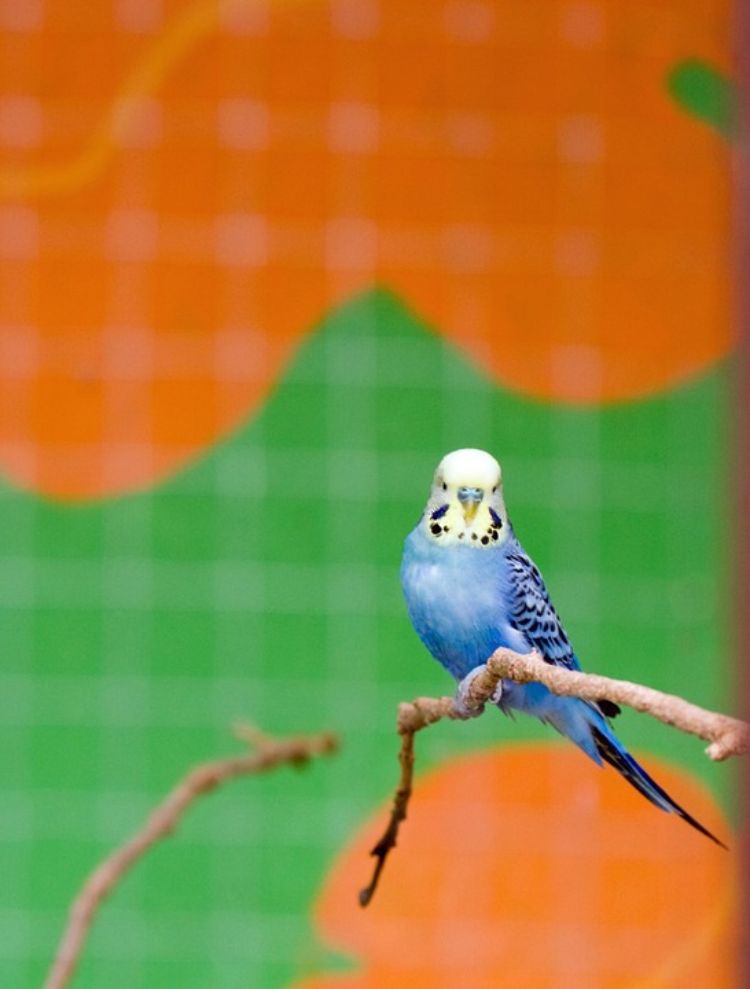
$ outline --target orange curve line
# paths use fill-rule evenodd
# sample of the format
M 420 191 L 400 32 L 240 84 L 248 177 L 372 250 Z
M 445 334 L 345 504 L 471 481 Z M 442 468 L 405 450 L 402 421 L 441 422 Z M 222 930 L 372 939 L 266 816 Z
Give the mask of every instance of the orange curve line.
M 252 0 L 197 0 L 176 15 L 171 23 L 146 51 L 142 59 L 126 77 L 90 138 L 82 150 L 66 161 L 20 168 L 0 167 L 0 201 L 22 197 L 63 195 L 77 191 L 98 177 L 117 150 L 133 119 L 137 117 L 139 101 L 155 92 L 170 72 L 205 37 L 218 29 L 221 15 L 246 4 Z

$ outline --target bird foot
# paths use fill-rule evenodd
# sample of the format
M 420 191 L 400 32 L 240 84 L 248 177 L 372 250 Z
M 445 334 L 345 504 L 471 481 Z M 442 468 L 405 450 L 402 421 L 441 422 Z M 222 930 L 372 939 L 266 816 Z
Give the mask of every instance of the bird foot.
M 476 667 L 460 681 L 454 699 L 454 708 L 458 716 L 462 719 L 469 719 L 480 716 L 484 710 L 484 704 L 478 706 L 471 696 L 471 688 L 474 680 L 479 674 L 484 672 L 486 668 L 483 664 Z M 497 686 L 488 700 L 493 704 L 498 704 L 502 695 L 502 682 L 498 682 Z

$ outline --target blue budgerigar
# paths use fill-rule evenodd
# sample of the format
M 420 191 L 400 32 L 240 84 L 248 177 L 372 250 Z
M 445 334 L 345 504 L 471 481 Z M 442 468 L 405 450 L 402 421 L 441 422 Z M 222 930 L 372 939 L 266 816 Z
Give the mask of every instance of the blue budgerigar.
M 402 585 L 411 622 L 425 646 L 459 683 L 456 703 L 462 706 L 469 683 L 497 647 L 505 647 L 524 654 L 536 650 L 549 663 L 580 670 L 579 662 L 549 597 L 543 578 L 515 535 L 504 504 L 501 467 L 492 455 L 477 449 L 461 449 L 446 455 L 437 467 L 424 514 L 406 540 L 401 572 Z M 718 844 L 722 843 L 667 794 L 626 750 L 613 731 L 609 720 L 619 713 L 619 707 L 605 699 L 595 704 L 573 697 L 557 697 L 540 683 L 520 684 L 505 679 L 491 700 L 504 712 L 518 711 L 535 716 L 572 740 L 599 765 L 606 761 L 655 806 L 677 815 Z

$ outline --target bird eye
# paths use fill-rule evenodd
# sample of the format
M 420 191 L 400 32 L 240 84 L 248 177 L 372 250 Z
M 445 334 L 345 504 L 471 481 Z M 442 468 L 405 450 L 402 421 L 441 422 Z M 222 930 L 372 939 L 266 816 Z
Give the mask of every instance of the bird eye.
M 493 487 L 492 492 L 493 494 L 497 492 L 497 485 Z
M 447 484 L 444 482 L 443 481 L 442 488 L 445 491 L 447 491 Z

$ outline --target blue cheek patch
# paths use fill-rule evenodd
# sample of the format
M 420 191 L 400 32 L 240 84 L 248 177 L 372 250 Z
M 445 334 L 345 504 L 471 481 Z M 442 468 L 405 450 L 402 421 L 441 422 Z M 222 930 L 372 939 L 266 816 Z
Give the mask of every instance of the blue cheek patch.
M 449 506 L 448 504 L 444 504 L 437 509 L 431 514 L 430 518 L 433 520 L 437 520 L 443 517 L 447 513 Z
M 493 508 L 489 507 L 489 512 L 492 519 L 492 523 L 494 528 L 502 528 L 503 523 L 500 517 Z

